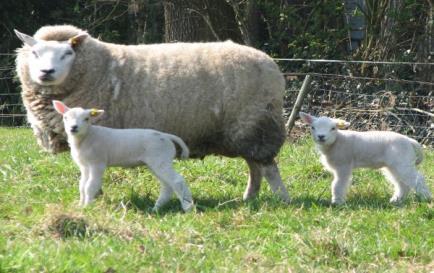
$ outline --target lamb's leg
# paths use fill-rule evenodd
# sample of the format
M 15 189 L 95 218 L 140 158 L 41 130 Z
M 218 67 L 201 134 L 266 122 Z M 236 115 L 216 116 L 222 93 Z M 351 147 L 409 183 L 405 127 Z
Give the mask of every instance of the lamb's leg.
M 424 178 L 417 170 L 415 166 L 407 165 L 402 165 L 398 166 L 392 166 L 386 169 L 386 177 L 394 184 L 395 188 L 394 194 L 390 200 L 390 202 L 394 203 L 398 203 L 402 201 L 407 195 L 411 188 L 415 189 L 418 196 L 426 200 L 430 200 L 431 194 L 425 183 Z
M 411 187 L 403 182 L 401 177 L 396 169 L 397 168 L 383 168 L 383 173 L 387 179 L 394 187 L 394 193 L 390 200 L 391 203 L 400 203 L 406 196 L 410 190 Z
M 96 165 L 94 166 L 90 166 L 89 169 L 89 178 L 86 183 L 84 191 L 85 191 L 84 205 L 86 206 L 87 205 L 92 202 L 96 195 L 101 189 L 102 181 L 102 177 L 105 169 L 105 165 Z
M 290 202 L 290 198 L 287 190 L 285 186 L 282 181 L 279 171 L 278 167 L 275 161 L 274 160 L 271 164 L 267 165 L 262 165 L 263 171 L 263 173 L 273 192 L 279 196 L 282 200 L 288 203 Z
M 81 166 L 80 167 L 81 176 L 79 184 L 80 196 L 80 206 L 82 206 L 84 205 L 85 195 L 85 189 L 86 183 L 89 177 L 89 171 L 87 167 Z
M 173 191 L 172 187 L 161 181 L 160 182 L 160 194 L 157 200 L 153 209 L 153 211 L 157 211 L 163 206 L 171 199 L 173 192 Z
M 171 162 L 148 162 L 148 166 L 158 178 L 161 182 L 166 184 L 171 187 L 180 201 L 182 207 L 184 211 L 190 211 L 194 206 L 192 195 L 182 176 L 174 170 Z
M 432 199 L 432 194 L 425 182 L 425 178 L 424 177 L 421 173 L 417 172 L 416 184 L 415 188 L 416 194 L 418 197 L 425 201 L 431 201 Z
M 249 168 L 249 178 L 247 186 L 245 191 L 243 195 L 243 200 L 247 200 L 253 198 L 257 195 L 259 191 L 262 178 L 263 177 L 261 165 L 250 160 L 246 160 L 247 163 Z
M 334 179 L 332 183 L 332 204 L 337 205 L 339 205 L 345 203 L 347 191 L 351 183 L 351 176 L 352 170 L 351 166 L 340 166 L 340 167 L 334 170 Z

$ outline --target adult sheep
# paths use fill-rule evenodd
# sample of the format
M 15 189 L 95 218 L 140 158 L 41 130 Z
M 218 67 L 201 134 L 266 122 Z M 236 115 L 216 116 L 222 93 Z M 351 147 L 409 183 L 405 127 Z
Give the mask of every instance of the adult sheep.
M 178 43 L 128 46 L 103 42 L 90 36 L 84 31 L 73 26 L 42 26 L 33 37 L 16 31 L 17 36 L 24 42 L 23 47 L 17 50 L 17 71 L 22 87 L 22 98 L 27 111 L 27 116 L 40 145 L 50 152 L 57 153 L 68 149 L 63 123 L 51 104 L 52 99 L 61 100 L 71 106 L 94 107 L 105 109 L 108 114 L 99 121 L 99 125 L 117 128 L 151 128 L 179 136 L 186 142 L 191 151 L 191 157 L 202 158 L 210 153 L 233 157 L 243 157 L 247 162 L 250 173 L 247 187 L 243 197 L 247 199 L 256 196 L 264 175 L 273 191 L 287 202 L 289 197 L 274 159 L 284 142 L 285 134 L 282 116 L 284 85 L 284 79 L 278 67 L 270 57 L 258 50 L 231 42 L 197 43 Z

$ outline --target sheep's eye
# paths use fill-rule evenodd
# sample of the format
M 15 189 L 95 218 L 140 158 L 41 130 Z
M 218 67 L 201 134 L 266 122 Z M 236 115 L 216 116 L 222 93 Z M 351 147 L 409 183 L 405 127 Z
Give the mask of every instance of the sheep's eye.
M 336 130 L 336 127 L 332 127 L 331 130 L 332 131 Z
M 65 116 L 62 118 L 65 120 L 67 120 L 67 117 Z
M 61 60 L 62 60 L 67 56 L 74 54 L 73 53 L 73 52 L 69 50 L 67 51 L 62 55 Z
M 315 130 L 315 127 L 312 126 L 311 129 L 314 130 Z
M 37 52 L 33 50 L 32 53 L 36 59 L 37 57 L 38 59 L 38 55 Z
M 89 117 L 85 118 L 85 121 L 88 122 L 89 121 Z

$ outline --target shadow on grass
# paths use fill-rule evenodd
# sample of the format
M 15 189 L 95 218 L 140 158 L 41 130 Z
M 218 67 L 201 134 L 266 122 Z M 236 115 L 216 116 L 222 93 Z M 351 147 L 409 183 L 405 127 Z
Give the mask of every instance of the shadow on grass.
M 405 207 L 415 200 L 407 200 L 399 206 L 391 205 L 387 196 L 354 196 L 348 199 L 346 204 L 338 206 L 332 205 L 329 199 L 306 195 L 292 198 L 291 203 L 287 204 L 283 202 L 275 196 L 268 195 L 266 196 L 262 195 L 256 199 L 245 201 L 240 197 L 224 199 L 218 198 L 210 198 L 198 197 L 194 199 L 197 212 L 234 210 L 241 208 L 246 208 L 251 211 L 283 209 L 287 208 L 292 209 L 296 208 L 308 210 L 322 208 L 332 208 L 338 210 L 363 210 L 367 209 L 376 210 L 392 210 L 398 207 Z M 131 208 L 146 214 L 153 214 L 152 209 L 156 200 L 148 195 L 143 196 L 133 193 L 130 197 L 129 203 Z M 182 213 L 181 205 L 175 197 L 158 212 L 159 215 L 178 213 Z

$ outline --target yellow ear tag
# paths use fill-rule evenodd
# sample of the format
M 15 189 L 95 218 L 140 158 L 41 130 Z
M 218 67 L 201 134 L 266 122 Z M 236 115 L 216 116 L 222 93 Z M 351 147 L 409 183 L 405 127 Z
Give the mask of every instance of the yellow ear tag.
M 98 110 L 94 108 L 92 108 L 90 114 L 92 117 L 97 116 L 98 112 Z
M 339 129 L 345 129 L 346 128 L 345 123 L 345 121 L 341 120 L 340 119 L 337 123 L 338 130 Z
M 69 42 L 72 46 L 76 46 L 78 44 L 78 40 L 77 42 L 76 38 L 72 37 L 74 38 L 71 38 L 70 37 Z

